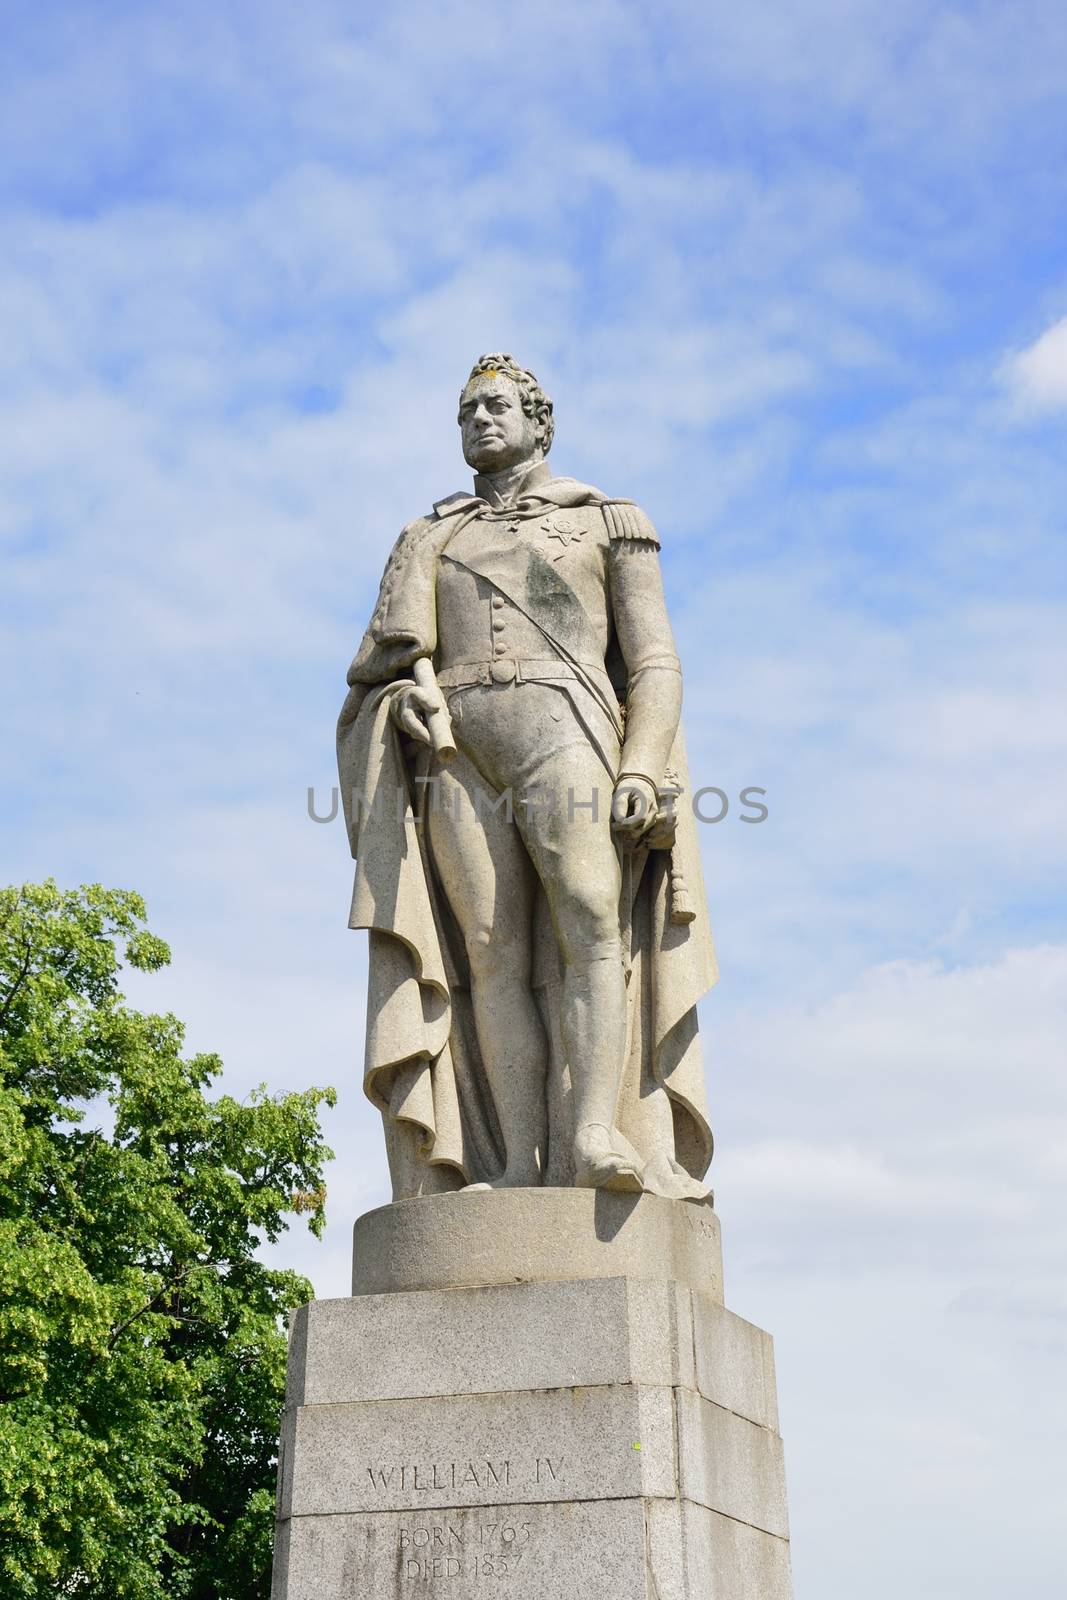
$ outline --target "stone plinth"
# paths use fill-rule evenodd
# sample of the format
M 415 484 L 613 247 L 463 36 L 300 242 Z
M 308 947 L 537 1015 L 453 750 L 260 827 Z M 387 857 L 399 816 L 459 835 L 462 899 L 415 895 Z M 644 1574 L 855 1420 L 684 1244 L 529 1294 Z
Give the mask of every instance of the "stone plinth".
M 363 1215 L 354 1226 L 353 1295 L 533 1282 L 580 1280 L 619 1276 L 683 1283 L 722 1299 L 722 1271 L 719 1220 L 710 1205 L 677 1204 L 649 1195 L 624 1195 L 602 1190 L 570 1188 L 475 1191 L 390 1204 Z
M 718 1224 L 710 1207 L 576 1190 L 527 1190 L 434 1197 L 385 1207 L 357 1223 L 353 1298 L 312 1303 L 294 1315 L 281 1458 L 274 1600 L 466 1600 L 491 1593 L 528 1600 L 790 1600 L 787 1524 L 771 1340 L 722 1306 Z

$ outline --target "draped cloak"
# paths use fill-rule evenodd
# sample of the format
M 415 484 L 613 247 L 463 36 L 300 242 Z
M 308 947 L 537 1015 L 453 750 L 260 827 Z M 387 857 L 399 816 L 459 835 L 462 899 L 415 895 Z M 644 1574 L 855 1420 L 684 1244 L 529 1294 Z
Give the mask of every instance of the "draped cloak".
M 485 504 L 457 495 L 403 530 L 388 562 L 375 612 L 348 675 L 350 690 L 337 727 L 340 784 L 355 870 L 349 925 L 370 932 L 364 1089 L 383 1114 L 395 1199 L 492 1180 L 503 1167 L 504 1151 L 474 1027 L 465 947 L 433 861 L 424 820 L 435 762 L 425 745 L 413 750 L 389 714 L 393 697 L 410 682 L 413 661 L 434 655 L 437 643 L 436 568 L 445 545 Z M 642 847 L 624 853 L 620 917 L 626 948 L 628 1032 L 617 1125 L 646 1162 L 646 1188 L 669 1195 L 677 1191 L 676 1171 L 702 1178 L 712 1154 L 695 1005 L 717 978 L 682 736 L 679 731 L 669 765 L 683 792 L 676 802 L 677 828 L 672 850 Z M 553 1186 L 573 1183 L 570 1075 L 559 1028 L 560 958 L 542 890 L 535 910 L 533 984 L 549 1047 L 549 1144 L 544 1182 Z M 609 504 L 599 490 L 557 477 L 524 492 L 525 508 Z M 672 893 L 683 887 L 696 916 L 689 922 L 672 921 Z

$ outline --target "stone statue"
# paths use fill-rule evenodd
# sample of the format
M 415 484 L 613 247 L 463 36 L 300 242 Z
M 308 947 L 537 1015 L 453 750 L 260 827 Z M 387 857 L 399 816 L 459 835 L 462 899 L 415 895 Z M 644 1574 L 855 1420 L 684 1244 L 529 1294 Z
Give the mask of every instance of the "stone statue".
M 549 470 L 554 407 L 532 374 L 503 353 L 482 356 L 461 393 L 458 420 L 474 491 L 452 494 L 404 528 L 388 560 L 376 608 L 351 668 L 338 733 L 341 785 L 356 871 L 350 925 L 370 930 L 365 1089 L 383 1115 L 395 1199 L 466 1189 L 581 1185 L 702 1201 L 712 1144 L 705 1103 L 694 1005 L 716 978 L 681 732 L 681 677 L 663 594 L 656 529 L 641 508 Z
M 388 561 L 377 605 L 352 667 L 338 734 L 341 781 L 356 870 L 350 923 L 370 930 L 365 1089 L 383 1114 L 395 1199 L 355 1221 L 351 1297 L 312 1301 L 293 1315 L 281 1442 L 272 1600 L 408 1600 L 427 1594 L 478 1600 L 491 1588 L 516 1600 L 699 1600 L 791 1600 L 785 1483 L 770 1337 L 724 1307 L 719 1223 L 703 1180 L 711 1155 L 695 1017 L 696 1000 L 716 978 L 680 730 L 681 680 L 663 595 L 655 529 L 638 506 L 548 470 L 553 407 L 532 374 L 498 353 L 478 360 L 460 397 L 459 422 L 474 493 L 453 494 L 404 529 Z

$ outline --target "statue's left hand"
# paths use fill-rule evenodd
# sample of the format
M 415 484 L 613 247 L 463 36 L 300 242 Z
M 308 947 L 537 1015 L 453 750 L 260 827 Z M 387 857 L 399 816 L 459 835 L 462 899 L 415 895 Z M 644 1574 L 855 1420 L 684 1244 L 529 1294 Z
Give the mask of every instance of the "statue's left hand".
M 655 786 L 646 778 L 623 775 L 616 784 L 612 802 L 612 821 L 614 830 L 628 843 L 636 844 L 641 838 L 656 822 L 658 813 L 658 798 Z

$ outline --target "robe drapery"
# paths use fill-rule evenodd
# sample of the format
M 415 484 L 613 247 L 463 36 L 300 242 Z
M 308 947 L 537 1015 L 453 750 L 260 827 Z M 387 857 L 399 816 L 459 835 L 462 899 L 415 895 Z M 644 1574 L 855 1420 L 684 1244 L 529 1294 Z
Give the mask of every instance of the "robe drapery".
M 474 1027 L 465 947 L 433 863 L 424 813 L 433 800 L 434 757 L 422 746 L 414 753 L 389 714 L 393 697 L 408 684 L 412 661 L 436 649 L 435 581 L 437 561 L 456 524 L 445 502 L 437 515 L 405 528 L 387 567 L 378 606 L 348 678 L 352 687 L 338 726 L 339 775 L 350 842 L 356 865 L 349 925 L 370 932 L 364 1088 L 383 1115 L 395 1199 L 494 1180 L 505 1163 L 503 1147 Z M 628 1032 L 617 1125 L 646 1163 L 645 1187 L 664 1194 L 678 1193 L 676 1170 L 701 1179 L 712 1155 L 695 1003 L 717 978 L 683 744 L 679 733 L 669 765 L 683 791 L 676 803 L 677 828 L 672 851 L 642 847 L 624 852 L 620 914 L 627 965 Z M 535 913 L 533 985 L 548 1043 L 549 1142 L 544 1180 L 549 1186 L 573 1183 L 570 1076 L 559 1029 L 561 962 L 542 890 Z M 585 504 L 605 497 L 573 480 L 555 479 L 537 487 L 538 498 L 553 504 Z M 696 917 L 684 923 L 671 920 L 671 882 L 683 886 Z

